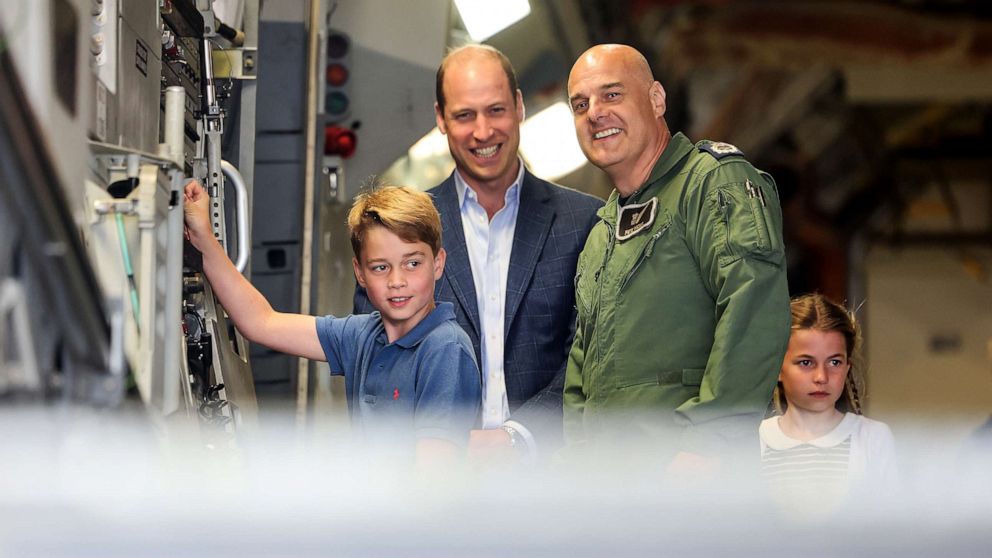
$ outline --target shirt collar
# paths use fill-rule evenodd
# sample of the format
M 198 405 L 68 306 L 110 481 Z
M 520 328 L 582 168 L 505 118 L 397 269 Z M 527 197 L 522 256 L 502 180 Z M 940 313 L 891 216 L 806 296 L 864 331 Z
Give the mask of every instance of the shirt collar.
M 399 339 L 395 340 L 394 344 L 406 349 L 412 348 L 419 344 L 428 334 L 445 321 L 456 319 L 452 302 L 439 302 L 436 307 L 411 330 Z
M 823 449 L 833 447 L 842 442 L 853 433 L 857 424 L 857 415 L 847 412 L 841 422 L 832 430 L 819 438 L 807 441 L 802 441 L 789 437 L 782 431 L 778 421 L 780 416 L 773 417 L 763 422 L 760 427 L 761 436 L 770 449 L 777 450 L 787 450 L 804 444 Z
M 519 204 L 520 188 L 525 170 L 523 162 L 518 156 L 519 167 L 518 173 L 514 180 L 509 187 L 505 195 L 505 205 Z M 456 191 L 460 208 L 464 207 L 466 197 L 470 197 L 473 200 L 477 201 L 477 196 L 468 185 L 456 167 L 454 174 Z

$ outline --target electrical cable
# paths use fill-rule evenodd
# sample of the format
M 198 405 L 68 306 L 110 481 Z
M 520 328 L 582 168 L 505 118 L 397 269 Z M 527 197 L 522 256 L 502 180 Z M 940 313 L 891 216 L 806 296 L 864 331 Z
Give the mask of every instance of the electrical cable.
M 126 275 L 128 279 L 132 312 L 136 323 L 136 328 L 140 333 L 140 306 L 135 278 L 129 252 L 124 226 L 123 217 L 121 213 L 115 213 L 115 217 L 120 246 Z

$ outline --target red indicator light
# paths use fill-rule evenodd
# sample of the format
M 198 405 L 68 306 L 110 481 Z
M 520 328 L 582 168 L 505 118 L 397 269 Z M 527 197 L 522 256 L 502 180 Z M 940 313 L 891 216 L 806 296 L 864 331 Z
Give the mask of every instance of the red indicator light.
M 337 155 L 343 158 L 347 158 L 354 154 L 357 144 L 357 138 L 355 134 L 352 130 L 335 126 L 325 126 L 325 140 L 324 149 L 325 155 Z
M 339 87 L 345 84 L 349 77 L 349 72 L 346 66 L 339 63 L 334 63 L 327 66 L 325 74 L 327 84 L 335 87 Z

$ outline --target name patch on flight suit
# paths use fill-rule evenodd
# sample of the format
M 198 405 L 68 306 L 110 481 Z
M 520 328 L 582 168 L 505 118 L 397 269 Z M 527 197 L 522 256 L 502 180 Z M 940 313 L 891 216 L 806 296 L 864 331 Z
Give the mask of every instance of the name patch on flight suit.
M 641 232 L 650 228 L 656 217 L 658 203 L 656 198 L 651 198 L 649 201 L 641 204 L 631 204 L 623 206 L 619 210 L 619 214 L 617 230 L 617 240 L 623 241 Z

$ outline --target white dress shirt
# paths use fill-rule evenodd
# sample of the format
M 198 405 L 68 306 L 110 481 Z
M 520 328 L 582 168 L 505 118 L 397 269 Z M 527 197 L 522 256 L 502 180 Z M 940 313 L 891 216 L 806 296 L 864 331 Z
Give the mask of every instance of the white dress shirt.
M 476 194 L 467 184 L 456 169 L 454 174 L 464 234 L 471 265 L 481 326 L 481 366 L 483 383 L 483 413 L 482 428 L 487 429 L 500 427 L 510 417 L 504 376 L 505 298 L 508 271 L 517 216 L 524 168 L 521 162 L 518 175 L 505 194 L 504 205 L 490 220 L 485 209 L 481 205 Z

